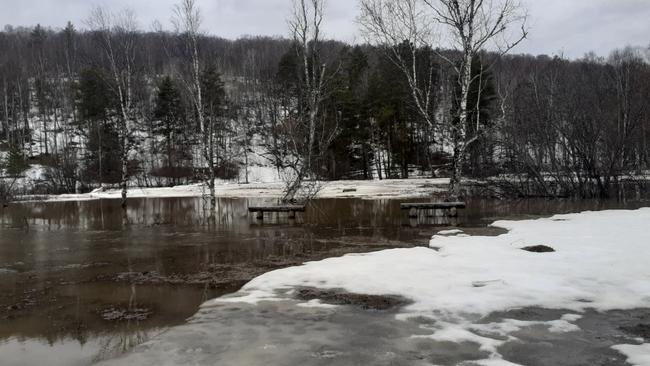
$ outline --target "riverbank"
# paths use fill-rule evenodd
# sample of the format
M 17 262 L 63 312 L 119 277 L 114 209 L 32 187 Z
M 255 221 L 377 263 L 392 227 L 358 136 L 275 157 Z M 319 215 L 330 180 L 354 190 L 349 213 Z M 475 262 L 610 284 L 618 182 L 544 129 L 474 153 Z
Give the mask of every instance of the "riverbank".
M 459 231 L 443 232 L 433 237 L 428 248 L 393 249 L 367 254 L 348 255 L 267 273 L 250 282 L 238 293 L 207 302 L 189 324 L 178 327 L 137 348 L 133 353 L 104 364 L 110 365 L 248 364 L 354 365 L 360 362 L 382 365 L 460 364 L 525 366 L 579 364 L 625 365 L 627 360 L 638 366 L 647 366 L 649 340 L 644 321 L 650 314 L 650 271 L 646 265 L 650 255 L 649 208 L 632 211 L 608 211 L 563 215 L 537 220 L 495 222 L 494 226 L 507 229 L 508 233 L 497 237 L 467 236 Z M 368 296 L 382 298 L 387 307 L 368 306 Z M 547 346 L 556 344 L 560 348 L 552 353 Z M 597 333 L 598 341 L 588 341 Z M 305 288 L 312 295 L 304 297 Z
M 446 192 L 450 180 L 446 178 L 430 179 L 416 178 L 414 179 L 390 180 L 374 180 L 342 181 L 322 182 L 322 187 L 316 198 L 322 199 L 335 198 L 389 199 L 399 199 L 428 197 Z M 216 197 L 221 198 L 281 198 L 285 187 L 284 183 L 280 182 L 242 184 L 219 180 L 216 184 Z M 129 188 L 128 193 L 128 198 L 170 198 L 201 197 L 208 193 L 204 184 L 195 184 L 165 188 Z M 76 201 L 106 199 L 121 199 L 121 189 L 99 189 L 87 194 L 74 194 L 27 196 L 19 196 L 18 201 Z

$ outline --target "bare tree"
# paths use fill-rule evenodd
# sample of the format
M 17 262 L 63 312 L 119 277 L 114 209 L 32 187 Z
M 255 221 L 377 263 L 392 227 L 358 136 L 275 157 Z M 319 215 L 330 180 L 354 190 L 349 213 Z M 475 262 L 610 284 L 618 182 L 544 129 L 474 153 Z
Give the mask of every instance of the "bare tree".
M 112 79 L 112 86 L 118 102 L 119 121 L 118 128 L 121 144 L 121 187 L 122 207 L 126 207 L 129 176 L 128 164 L 131 147 L 132 124 L 136 122 L 133 113 L 133 81 L 135 70 L 136 41 L 138 30 L 135 15 L 132 10 L 126 9 L 118 13 L 112 13 L 101 7 L 95 7 L 92 11 L 87 23 L 96 34 L 107 63 L 107 67 Z
M 328 77 L 328 68 L 321 55 L 322 39 L 322 25 L 324 18 L 324 8 L 325 0 L 294 0 L 292 16 L 288 21 L 290 31 L 296 47 L 296 51 L 299 62 L 298 69 L 302 75 L 299 75 L 299 89 L 298 112 L 295 118 L 285 118 L 283 125 L 284 133 L 289 139 L 288 144 L 292 153 L 286 156 L 291 161 L 285 165 L 292 170 L 287 179 L 287 187 L 283 201 L 295 201 L 297 193 L 303 188 L 304 179 L 308 174 L 314 176 L 314 164 L 317 156 L 327 149 L 336 134 L 337 127 L 328 128 L 321 117 L 323 103 L 326 97 L 326 90 L 329 79 L 337 70 L 333 70 Z M 311 197 L 316 189 L 309 188 Z
M 433 113 L 435 93 L 433 79 L 435 70 L 432 66 L 433 59 L 418 57 L 418 50 L 431 49 L 438 41 L 439 36 L 433 26 L 431 16 L 425 11 L 424 4 L 421 0 L 405 0 L 401 1 L 379 0 L 361 0 L 361 15 L 358 20 L 367 41 L 383 50 L 385 54 L 405 76 L 417 111 L 426 122 L 431 125 L 435 124 Z M 422 68 L 427 71 L 425 79 L 420 77 Z
M 174 16 L 172 20 L 177 33 L 181 34 L 185 40 L 185 47 L 190 59 L 191 67 L 191 74 L 190 81 L 185 83 L 189 87 L 192 103 L 196 111 L 196 116 L 198 120 L 201 137 L 201 141 L 203 156 L 208 166 L 208 172 L 206 178 L 206 183 L 208 187 L 212 211 L 216 210 L 215 177 L 214 139 L 208 131 L 212 132 L 213 128 L 206 129 L 206 119 L 203 98 L 203 93 L 201 81 L 201 60 L 199 56 L 199 50 L 198 41 L 201 34 L 200 30 L 202 21 L 200 8 L 196 5 L 196 0 L 181 0 L 181 2 L 174 7 Z
M 451 45 L 461 53 L 460 61 L 454 69 L 458 77 L 459 99 L 457 114 L 457 122 L 451 126 L 452 138 L 454 149 L 454 161 L 450 187 L 450 199 L 457 199 L 460 195 L 461 176 L 467 148 L 481 136 L 481 128 L 478 124 L 472 134 L 468 133 L 469 99 L 470 89 L 475 77 L 481 77 L 483 72 L 472 76 L 472 64 L 479 53 L 488 48 L 492 48 L 500 55 L 505 54 L 526 38 L 527 32 L 525 25 L 526 17 L 518 0 L 423 0 L 432 11 L 434 19 L 449 30 Z M 511 33 L 511 26 L 520 27 L 520 33 Z
M 302 59 L 304 76 L 304 92 L 307 103 L 307 108 L 306 112 L 309 129 L 306 165 L 309 172 L 312 161 L 313 147 L 315 139 L 316 125 L 316 119 L 319 113 L 320 105 L 323 98 L 324 78 L 326 70 L 326 66 L 320 64 L 319 50 L 321 41 L 320 36 L 321 26 L 323 19 L 323 0 L 294 0 L 294 10 L 293 17 L 289 22 L 290 29 L 294 40 L 298 46 L 297 50 Z
M 449 199 L 458 199 L 460 195 L 460 188 L 464 161 L 468 147 L 480 137 L 483 132 L 479 127 L 468 130 L 468 117 L 473 106 L 468 105 L 471 85 L 476 77 L 480 77 L 484 74 L 472 75 L 472 64 L 482 51 L 489 50 L 501 55 L 505 54 L 527 37 L 527 31 L 525 27 L 526 16 L 518 0 L 408 0 L 397 2 L 386 0 L 361 0 L 361 13 L 360 22 L 368 39 L 374 43 L 383 45 L 389 49 L 396 49 L 398 44 L 405 41 L 409 43 L 413 54 L 420 47 L 439 48 L 434 45 L 450 47 L 458 55 L 457 59 L 449 57 L 438 51 L 438 56 L 449 63 L 455 74 L 458 93 L 458 106 L 446 127 L 450 130 L 451 140 L 453 148 L 453 165 L 449 191 Z M 391 57 L 405 74 L 413 93 L 415 103 L 424 120 L 431 121 L 428 108 L 431 96 L 430 84 L 418 82 L 416 58 L 409 65 L 396 51 L 392 51 Z M 483 71 L 490 69 L 488 64 Z M 519 28 L 513 32 L 511 28 Z M 453 94 L 455 88 L 451 88 Z
M 18 178 L 16 177 L 7 177 L 0 175 L 0 209 L 1 208 L 7 207 L 9 203 L 13 198 L 14 192 L 14 186 Z M 0 174 L 2 173 L 0 170 Z

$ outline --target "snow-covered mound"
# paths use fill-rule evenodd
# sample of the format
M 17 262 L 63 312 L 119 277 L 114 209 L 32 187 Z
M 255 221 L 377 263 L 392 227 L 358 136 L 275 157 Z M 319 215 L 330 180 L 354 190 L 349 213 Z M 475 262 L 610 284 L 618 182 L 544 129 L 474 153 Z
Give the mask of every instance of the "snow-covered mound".
M 644 305 L 650 306 L 650 232 L 650 208 L 635 211 L 607 211 L 565 215 L 536 220 L 495 222 L 493 226 L 509 229 L 509 233 L 495 237 L 439 236 L 432 238 L 429 248 L 400 249 L 334 258 L 268 273 L 250 282 L 238 297 L 227 301 L 254 301 L 277 298 L 276 290 L 304 286 L 327 288 L 341 288 L 354 293 L 402 295 L 415 301 L 405 311 L 411 313 L 434 311 L 448 315 L 467 314 L 487 315 L 492 312 L 518 307 L 537 306 L 578 311 L 587 308 L 603 310 L 631 308 Z M 544 244 L 555 249 L 555 253 L 530 253 L 521 248 Z
M 354 293 L 372 295 L 399 295 L 413 300 L 412 304 L 404 308 L 399 317 L 426 317 L 432 319 L 432 338 L 443 341 L 479 343 L 496 357 L 496 348 L 504 342 L 477 335 L 477 331 L 485 330 L 485 324 L 475 324 L 480 319 L 495 312 L 528 307 L 559 309 L 579 313 L 586 309 L 607 310 L 650 307 L 650 208 L 634 211 L 609 211 L 564 215 L 536 220 L 495 222 L 494 226 L 508 229 L 509 233 L 495 237 L 436 236 L 431 241 L 430 248 L 396 249 L 361 255 L 349 255 L 268 273 L 250 282 L 235 296 L 215 300 L 207 305 L 223 302 L 256 302 L 286 298 L 285 294 L 297 287 L 311 287 L 341 289 Z M 573 330 L 571 322 L 580 318 L 573 313 L 548 326 L 559 331 Z M 506 336 L 518 328 L 516 323 L 490 324 L 490 331 Z M 521 249 L 539 245 L 549 246 L 556 250 L 552 253 L 535 253 Z M 637 352 L 646 348 L 620 348 L 634 352 L 635 360 L 645 359 Z

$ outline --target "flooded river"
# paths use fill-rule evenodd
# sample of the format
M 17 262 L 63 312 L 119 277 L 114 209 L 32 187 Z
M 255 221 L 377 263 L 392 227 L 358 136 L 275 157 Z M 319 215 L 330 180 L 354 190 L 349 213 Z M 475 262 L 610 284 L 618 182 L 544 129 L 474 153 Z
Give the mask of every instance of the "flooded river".
M 645 201 L 620 202 L 616 201 L 525 200 L 521 201 L 469 200 L 468 207 L 454 223 L 443 217 L 422 217 L 416 220 L 409 219 L 396 200 L 316 200 L 294 221 L 283 215 L 268 215 L 262 223 L 247 213 L 247 206 L 269 203 L 263 200 L 220 199 L 216 216 L 210 220 L 203 210 L 204 202 L 201 198 L 132 199 L 125 214 L 116 200 L 11 204 L 0 211 L 0 358 L 2 365 L 86 365 L 116 355 L 175 325 L 181 324 L 198 310 L 198 306 L 206 300 L 235 291 L 252 278 L 268 271 L 309 261 L 356 252 L 365 252 L 390 248 L 426 245 L 433 234 L 452 225 L 464 227 L 469 234 L 495 235 L 501 232 L 487 227 L 494 220 L 506 218 L 516 219 L 561 213 L 620 208 L 636 208 L 650 205 Z

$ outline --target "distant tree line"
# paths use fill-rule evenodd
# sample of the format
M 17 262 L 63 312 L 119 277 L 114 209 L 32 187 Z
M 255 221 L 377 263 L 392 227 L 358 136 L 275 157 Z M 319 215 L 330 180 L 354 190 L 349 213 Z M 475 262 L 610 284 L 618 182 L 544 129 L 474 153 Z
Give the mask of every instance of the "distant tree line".
M 45 193 L 67 193 L 110 185 L 129 186 L 162 186 L 205 181 L 213 199 L 215 178 L 247 180 L 252 158 L 261 158 L 288 180 L 286 200 L 292 201 L 306 182 L 319 180 L 366 179 L 454 176 L 454 170 L 467 177 L 486 178 L 506 194 L 529 196 L 610 196 L 621 182 L 646 175 L 650 169 L 650 50 L 625 48 L 605 58 L 588 55 L 575 61 L 550 56 L 510 55 L 482 50 L 447 49 L 404 39 L 393 44 L 353 45 L 320 39 L 317 2 L 298 1 L 289 39 L 261 37 L 228 40 L 200 33 L 200 14 L 193 1 L 185 0 L 175 9 L 176 32 L 139 30 L 134 14 L 95 8 L 83 32 L 69 22 L 63 29 L 7 26 L 0 34 L 0 144 L 6 176 L 19 176 L 30 163 L 45 165 L 47 181 L 40 189 Z M 404 77 L 403 65 L 411 65 L 411 79 Z

